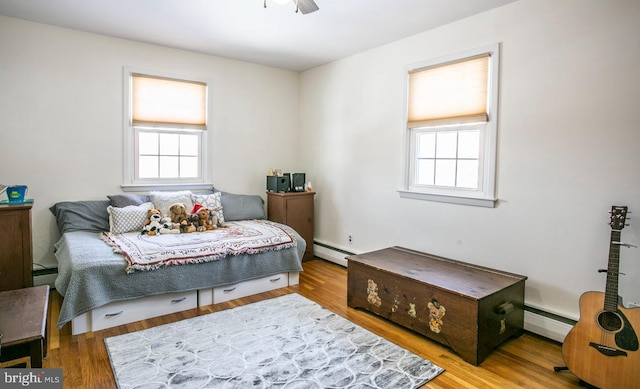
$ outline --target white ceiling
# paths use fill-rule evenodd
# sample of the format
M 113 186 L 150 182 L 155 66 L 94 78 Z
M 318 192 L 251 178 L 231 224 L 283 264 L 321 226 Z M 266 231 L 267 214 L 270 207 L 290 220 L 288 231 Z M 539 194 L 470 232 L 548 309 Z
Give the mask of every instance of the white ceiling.
M 280 5 L 267 0 L 267 8 L 262 7 L 264 0 L 0 0 L 0 15 L 12 17 L 84 31 L 156 44 L 287 69 L 301 71 L 330 62 L 504 5 L 516 0 L 315 0 L 321 10 L 305 15 L 295 12 L 294 3 Z

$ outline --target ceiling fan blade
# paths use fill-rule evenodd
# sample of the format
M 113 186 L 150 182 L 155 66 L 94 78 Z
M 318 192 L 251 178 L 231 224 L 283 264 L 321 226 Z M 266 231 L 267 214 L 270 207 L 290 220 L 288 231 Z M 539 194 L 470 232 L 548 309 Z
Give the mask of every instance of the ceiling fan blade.
M 319 8 L 315 2 L 314 0 L 297 0 L 297 7 L 301 12 L 302 14 L 306 14 L 314 12 L 318 10 L 319 10 Z

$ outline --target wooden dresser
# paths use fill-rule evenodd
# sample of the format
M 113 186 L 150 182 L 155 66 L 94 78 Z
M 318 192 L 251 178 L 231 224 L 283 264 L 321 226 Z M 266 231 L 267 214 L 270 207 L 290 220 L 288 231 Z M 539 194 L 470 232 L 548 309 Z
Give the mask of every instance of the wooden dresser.
M 513 336 L 518 336 L 523 332 L 524 316 L 524 290 L 526 277 L 406 249 L 398 246 L 348 257 L 348 289 L 347 302 L 349 307 L 365 309 L 450 347 L 469 363 L 476 365 L 481 363 L 493 348 Z
M 32 249 L 31 226 L 31 212 L 32 204 L 24 204 L 0 204 L 0 291 L 4 291 L 33 286 L 32 271 Z
M 314 198 L 315 192 L 289 192 L 285 193 L 279 192 L 267 192 L 268 197 L 267 205 L 268 219 L 272 221 L 288 225 L 301 235 L 301 236 L 307 243 L 303 260 L 305 261 L 313 259 L 314 216 Z

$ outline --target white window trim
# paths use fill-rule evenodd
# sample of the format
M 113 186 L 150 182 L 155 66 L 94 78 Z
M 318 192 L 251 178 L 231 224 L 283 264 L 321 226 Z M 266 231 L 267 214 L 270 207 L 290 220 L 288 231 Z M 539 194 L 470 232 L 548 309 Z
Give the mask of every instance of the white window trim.
M 184 80 L 202 82 L 206 84 L 209 88 L 211 84 L 208 80 L 191 77 L 141 69 L 132 67 L 123 67 L 123 74 L 123 179 L 122 190 L 126 192 L 136 192 L 158 190 L 207 190 L 213 187 L 210 179 L 208 167 L 209 163 L 207 149 L 208 151 L 208 130 L 203 131 L 201 139 L 201 151 L 202 155 L 201 178 L 197 180 L 185 182 L 178 180 L 174 183 L 169 183 L 153 181 L 145 182 L 135 182 L 135 162 L 134 158 L 135 140 L 135 131 L 130 120 L 132 111 L 131 94 L 131 76 L 135 73 Z M 207 110 L 210 110 L 209 103 L 207 100 Z
M 497 151 L 498 93 L 500 69 L 500 43 L 490 45 L 410 65 L 404 70 L 405 80 L 404 119 L 402 125 L 404 129 L 404 138 L 403 142 L 401 186 L 398 190 L 399 196 L 403 198 L 486 207 L 495 207 L 497 202 L 496 193 L 496 169 Z M 491 53 L 491 58 L 488 105 L 489 120 L 486 124 L 483 137 L 484 147 L 484 164 L 480 173 L 483 178 L 482 187 L 475 191 L 466 189 L 428 188 L 417 190 L 411 187 L 411 165 L 413 156 L 412 144 L 413 131 L 407 128 L 408 97 L 408 75 L 411 70 L 448 62 L 459 59 L 475 56 L 484 53 Z

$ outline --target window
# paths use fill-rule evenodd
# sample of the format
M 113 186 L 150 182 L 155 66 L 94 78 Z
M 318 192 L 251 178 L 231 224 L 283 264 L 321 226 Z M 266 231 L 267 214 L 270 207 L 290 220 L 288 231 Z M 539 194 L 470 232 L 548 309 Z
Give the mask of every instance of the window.
M 127 104 L 124 129 L 125 133 L 125 190 L 129 187 L 133 190 L 186 187 L 195 189 L 211 187 L 205 183 L 207 176 L 206 132 L 207 128 L 207 83 L 199 80 L 191 80 L 154 74 L 143 73 L 125 69 L 125 100 Z
M 491 207 L 495 206 L 495 172 L 497 129 L 497 99 L 499 67 L 499 44 L 410 66 L 407 70 L 407 102 L 404 174 L 403 184 L 400 193 L 402 197 Z

